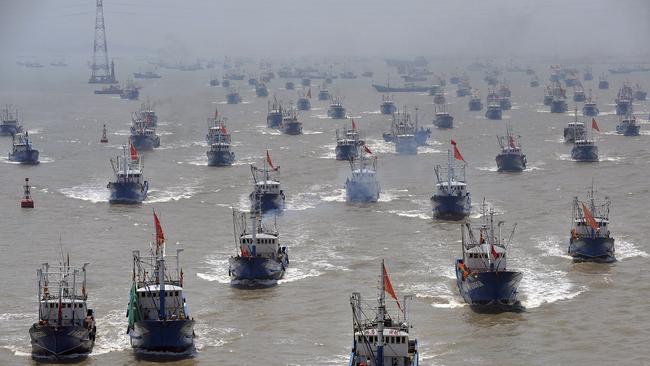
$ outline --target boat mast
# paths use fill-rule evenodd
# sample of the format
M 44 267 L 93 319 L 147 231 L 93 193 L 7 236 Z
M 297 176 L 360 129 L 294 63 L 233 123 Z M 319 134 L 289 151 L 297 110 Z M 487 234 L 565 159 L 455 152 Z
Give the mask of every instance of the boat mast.
M 382 258 L 381 265 L 380 286 L 380 290 L 378 300 L 379 305 L 378 308 L 377 331 L 378 335 L 377 340 L 376 366 L 384 366 L 383 344 L 384 345 L 383 335 L 385 314 L 385 281 L 384 274 L 385 272 L 384 261 Z
M 451 150 L 449 148 L 448 151 L 448 188 L 448 194 L 451 194 L 451 183 L 454 172 L 452 162 Z

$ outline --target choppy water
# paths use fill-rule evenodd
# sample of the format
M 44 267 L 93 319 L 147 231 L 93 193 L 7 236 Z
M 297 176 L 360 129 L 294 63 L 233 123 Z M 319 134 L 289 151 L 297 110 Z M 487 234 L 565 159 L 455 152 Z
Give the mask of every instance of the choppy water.
M 455 86 L 447 86 L 447 98 L 456 121 L 454 130 L 437 130 L 430 125 L 433 114 L 432 98 L 423 94 L 395 94 L 398 105 L 420 105 L 420 122 L 433 128 L 432 141 L 415 156 L 397 156 L 380 135 L 390 127 L 389 119 L 377 112 L 382 96 L 370 88 L 370 79 L 336 80 L 330 91 L 345 98 L 344 104 L 364 133 L 370 147 L 379 157 L 379 174 L 383 191 L 378 204 L 355 206 L 346 205 L 343 185 L 350 166 L 334 160 L 334 131 L 344 123 L 324 118 L 327 103 L 312 99 L 313 110 L 301 114 L 305 135 L 286 136 L 265 128 L 266 98 L 256 98 L 253 89 L 240 82 L 243 105 L 225 105 L 225 89 L 205 86 L 211 71 L 185 72 L 167 70 L 161 80 L 143 80 L 142 96 L 150 96 L 160 117 L 161 148 L 144 155 L 145 173 L 151 187 L 149 200 L 140 207 L 112 207 L 107 204 L 106 184 L 113 174 L 108 161 L 126 140 L 130 115 L 140 104 L 108 96 L 94 96 L 81 63 L 66 70 L 19 68 L 8 64 L 0 75 L 0 103 L 17 104 L 46 164 L 28 168 L 0 160 L 0 213 L 2 220 L 0 275 L 3 281 L 0 303 L 0 365 L 30 364 L 28 328 L 36 320 L 35 271 L 40 262 L 57 260 L 60 241 L 76 262 L 91 262 L 89 277 L 90 304 L 97 313 L 98 338 L 94 352 L 84 364 L 117 365 L 137 363 L 129 347 L 125 317 L 132 249 L 145 249 L 153 234 L 151 208 L 159 211 L 170 245 L 185 247 L 183 261 L 190 308 L 196 320 L 198 354 L 192 359 L 169 364 L 345 365 L 351 342 L 351 319 L 348 295 L 355 290 L 373 298 L 379 258 L 385 258 L 398 294 L 415 294 L 411 315 L 423 365 L 576 365 L 649 364 L 650 315 L 646 307 L 650 276 L 646 270 L 650 249 L 644 233 L 648 203 L 648 125 L 644 123 L 640 137 L 621 137 L 612 132 L 617 122 L 612 101 L 623 80 L 638 81 L 650 88 L 649 74 L 611 75 L 611 90 L 598 91 L 595 82 L 585 82 L 585 89 L 593 88 L 603 115 L 597 118 L 604 133 L 597 136 L 602 162 L 594 164 L 578 164 L 569 160 L 570 147 L 561 141 L 562 129 L 572 114 L 552 114 L 541 104 L 543 88 L 530 89 L 525 74 L 506 74 L 513 91 L 513 109 L 504 112 L 504 121 L 486 121 L 482 112 L 467 112 L 467 98 L 455 98 Z M 486 196 L 506 223 L 519 222 L 509 265 L 524 272 L 520 295 L 527 310 L 518 314 L 480 315 L 463 305 L 454 283 L 453 260 L 459 253 L 459 224 L 432 221 L 429 199 L 434 190 L 433 164 L 446 158 L 447 141 L 454 136 L 469 164 L 468 179 L 475 204 Z M 227 260 L 234 250 L 230 207 L 247 208 L 250 185 L 249 163 L 260 162 L 267 147 L 282 170 L 288 208 L 278 221 L 282 237 L 289 248 L 292 267 L 276 288 L 252 291 L 235 290 L 228 286 Z M 612 197 L 612 232 L 616 239 L 618 262 L 612 265 L 572 264 L 566 253 L 572 196 L 582 194 L 594 178 L 598 192 Z M 238 163 L 229 168 L 206 167 L 205 123 L 216 105 L 229 122 Z M 503 133 L 508 123 L 522 136 L 522 144 L 531 166 L 522 174 L 496 173 L 497 134 Z M 18 205 L 24 177 L 31 177 L 36 209 L 22 211 Z M 296 92 L 283 90 L 285 80 L 274 80 L 269 87 L 282 100 L 296 99 Z M 480 72 L 470 72 L 471 84 L 487 94 Z M 108 126 L 110 144 L 98 143 L 103 122 Z M 647 101 L 634 105 L 640 119 L 648 117 Z M 0 143 L 8 153 L 10 139 L 4 137 Z M 383 64 L 374 64 L 378 76 L 384 72 Z M 537 66 L 542 80 L 547 66 Z

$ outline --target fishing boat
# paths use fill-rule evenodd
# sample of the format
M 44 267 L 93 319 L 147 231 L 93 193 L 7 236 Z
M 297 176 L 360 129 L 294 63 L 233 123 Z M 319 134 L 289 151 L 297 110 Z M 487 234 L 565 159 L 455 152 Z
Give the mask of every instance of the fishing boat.
M 540 86 L 540 82 L 538 77 L 536 76 L 532 78 L 529 84 L 531 88 L 536 88 Z
M 390 95 L 382 95 L 382 102 L 380 106 L 380 110 L 381 114 L 387 115 L 391 115 L 394 114 L 397 110 L 397 108 L 393 99 Z
M 29 329 L 32 351 L 32 357 L 38 360 L 50 360 L 57 361 L 84 358 L 92 352 L 96 337 L 96 328 L 93 310 L 88 308 L 87 300 L 88 298 L 86 276 L 87 263 L 80 267 L 71 265 L 68 254 L 67 259 L 63 259 L 57 264 L 44 263 L 37 271 L 39 315 L 38 322 L 34 323 Z
M 123 93 L 123 89 L 120 86 L 116 85 L 108 85 L 110 86 L 106 86 L 99 90 L 95 90 L 94 93 L 95 94 L 101 95 L 105 94 L 112 95 L 120 95 Z
M 520 136 L 515 136 L 510 128 L 508 126 L 506 136 L 497 136 L 497 139 L 500 146 L 500 151 L 496 157 L 496 161 L 499 172 L 522 172 L 526 167 L 527 160 L 521 149 Z
M 342 99 L 339 97 L 337 97 L 333 99 L 332 100 L 327 113 L 329 118 L 336 119 L 345 119 L 346 117 L 346 110 L 342 103 Z
M 21 133 L 23 130 L 23 128 L 19 121 L 18 112 L 17 110 L 11 110 L 10 106 L 7 105 L 0 113 L 0 136 L 9 136 Z
M 269 93 L 265 83 L 263 82 L 259 82 L 256 86 L 256 96 L 259 97 L 267 97 Z
M 350 159 L 351 176 L 347 178 L 345 183 L 346 199 L 348 203 L 368 203 L 377 202 L 379 198 L 381 190 L 377 177 L 377 159 L 375 156 L 369 157 L 373 154 L 366 145 L 363 145 L 363 150 L 361 156 L 357 159 Z
M 581 83 L 577 82 L 573 90 L 573 101 L 576 102 L 585 102 L 587 98 L 584 90 Z
M 465 162 L 458 149 L 455 140 L 450 140 L 454 151 L 452 156 L 452 151 L 448 149 L 448 163 L 446 169 L 440 165 L 435 165 L 434 170 L 437 181 L 436 188 L 436 192 L 431 198 L 433 206 L 433 217 L 437 219 L 450 220 L 459 220 L 463 219 L 469 215 L 471 210 L 471 196 L 467 189 L 467 185 L 465 177 L 465 164 L 459 165 L 454 164 L 454 159 Z
M 472 94 L 472 96 L 468 103 L 468 107 L 470 111 L 478 111 L 482 110 L 483 106 L 481 98 L 478 92 L 478 91 L 475 90 Z
M 501 228 L 503 221 L 499 221 L 495 228 L 494 221 L 494 210 L 491 206 L 488 212 L 485 201 L 482 206 L 482 223 L 476 227 L 466 223 L 461 227 L 461 242 L 462 258 L 456 259 L 455 268 L 457 286 L 462 297 L 475 311 L 484 312 L 521 311 L 521 305 L 518 299 L 518 288 L 523 276 L 523 272 L 511 270 L 507 266 L 507 252 L 510 246 L 516 227 L 516 223 L 513 227 L 507 240 L 502 239 Z
M 574 115 L 574 119 L 567 124 L 563 131 L 564 141 L 568 143 L 573 143 L 576 139 L 581 140 L 585 135 L 585 130 L 584 123 L 578 120 L 577 107 L 576 107 Z
M 444 91 L 440 91 L 436 93 L 435 92 L 433 100 L 434 104 L 438 105 L 442 105 L 445 104 L 446 100 L 444 95 Z
M 237 89 L 233 88 L 230 88 L 228 93 L 226 97 L 227 104 L 238 104 L 242 102 L 242 99 Z
M 338 128 L 336 131 L 336 149 L 335 147 L 336 160 L 349 160 L 356 159 L 360 154 L 360 148 L 366 143 L 360 139 L 359 132 L 353 118 L 352 121 L 351 128 L 344 127 L 340 134 Z
M 127 153 L 127 147 L 123 145 L 123 154 L 110 161 L 115 176 L 114 181 L 109 182 L 107 186 L 110 192 L 109 199 L 109 203 L 114 204 L 137 204 L 141 203 L 147 198 L 148 188 L 148 183 L 143 177 L 143 172 L 142 161 L 135 147 L 131 144 L 129 153 Z
M 512 104 L 510 98 L 511 97 L 506 97 L 504 96 L 499 98 L 499 104 L 502 110 L 509 110 L 512 108 Z
M 458 84 L 456 92 L 457 97 L 463 97 L 467 96 L 471 94 L 471 87 L 468 80 L 464 77 Z
M 374 73 L 375 72 L 369 71 L 364 71 L 361 75 L 362 77 L 371 78 L 373 77 Z
M 248 80 L 248 84 L 251 86 L 257 86 L 258 84 L 258 80 L 255 75 L 250 75 Z
M 25 178 L 24 193 L 23 199 L 20 201 L 21 208 L 34 208 L 34 202 L 31 196 L 31 190 L 29 182 L 29 178 Z
M 283 111 L 283 116 L 282 121 L 280 126 L 280 130 L 285 134 L 290 135 L 298 135 L 302 134 L 302 123 L 298 119 L 297 111 L 291 103 L 289 109 Z
M 590 81 L 594 79 L 593 73 L 591 67 L 590 68 L 589 66 L 585 68 L 583 72 L 583 80 L 588 81 Z
M 277 225 L 271 226 L 263 222 L 262 215 L 259 211 L 253 210 L 249 214 L 233 211 L 233 219 L 235 239 L 237 248 L 237 254 L 229 258 L 229 276 L 231 280 L 231 286 L 238 288 L 252 288 L 269 287 L 277 284 L 278 280 L 282 279 L 289 265 L 288 248 L 281 245 Z
M 302 78 L 301 81 L 301 85 L 304 87 L 309 87 L 311 84 L 311 79 L 309 78 Z
M 595 117 L 599 114 L 599 110 L 595 101 L 592 98 L 591 91 L 590 89 L 589 94 L 589 95 L 585 102 L 583 106 L 582 113 L 583 111 L 583 116 Z
M 504 80 L 500 85 L 497 91 L 498 96 L 501 98 L 510 98 L 512 95 L 511 89 L 510 88 L 506 81 Z
M 348 366 L 419 366 L 418 344 L 417 339 L 412 339 L 409 334 L 412 327 L 409 318 L 411 296 L 405 296 L 401 305 L 394 290 L 382 259 L 378 290 L 377 307 L 370 307 L 363 301 L 360 293 L 354 291 L 350 297 L 353 319 L 353 341 Z M 396 302 L 398 310 L 396 319 L 392 317 L 386 308 L 386 293 L 390 295 Z
M 148 97 L 145 102 L 141 104 L 139 110 L 136 112 L 132 113 L 132 120 L 142 120 L 144 123 L 146 128 L 157 128 L 158 119 L 157 115 L 154 109 L 154 105 L 150 101 Z
M 502 111 L 501 106 L 499 102 L 493 102 L 488 104 L 485 115 L 486 118 L 492 120 L 501 120 L 502 118 Z
M 224 78 L 221 83 L 222 87 L 225 88 L 229 88 L 231 84 L 230 80 Z
M 267 101 L 267 127 L 272 128 L 279 128 L 282 123 L 283 115 L 281 103 L 280 104 L 274 96 L 274 100 L 272 105 L 270 101 Z
M 550 86 L 546 86 L 545 89 L 543 101 L 543 104 L 546 106 L 550 106 L 553 100 L 553 96 L 552 91 Z
M 280 183 L 280 166 L 275 167 L 267 150 L 263 168 L 260 169 L 251 164 L 251 170 L 254 186 L 254 190 L 250 193 L 249 198 L 251 202 L 251 210 L 256 210 L 265 213 L 270 211 L 281 210 L 284 208 L 285 196 Z
M 568 108 L 566 101 L 566 90 L 562 88 L 559 82 L 555 82 L 551 88 L 552 98 L 550 106 L 550 113 L 565 113 Z
M 446 108 L 446 104 L 440 107 L 440 109 L 437 107 L 434 108 L 435 116 L 433 120 L 433 124 L 438 128 L 443 128 L 447 129 L 449 128 L 453 128 L 453 123 L 454 119 L 452 115 L 448 112 Z
M 183 271 L 180 265 L 180 254 L 184 249 L 176 248 L 176 255 L 169 255 L 166 251 L 166 238 L 157 215 L 154 211 L 154 223 L 156 234 L 155 244 L 151 242 L 148 255 L 142 256 L 139 250 L 133 250 L 133 272 L 127 312 L 128 323 L 127 330 L 132 348 L 139 355 L 151 354 L 165 356 L 191 355 L 195 348 L 194 343 L 194 320 L 190 314 L 186 295 L 184 289 Z
M 456 85 L 460 83 L 461 79 L 461 77 L 457 74 L 452 74 L 449 79 L 450 84 L 452 84 Z
M 26 131 L 13 135 L 12 136 L 12 151 L 9 153 L 8 158 L 9 161 L 27 165 L 34 165 L 39 164 L 39 151 L 33 147 L 28 131 Z
M 598 88 L 601 89 L 609 89 L 609 81 L 608 81 L 606 76 L 605 73 L 602 73 L 600 77 L 599 75 L 599 81 Z
M 568 250 L 568 254 L 573 257 L 573 262 L 589 262 L 610 263 L 615 261 L 615 240 L 611 236 L 609 228 L 609 221 L 610 201 L 607 196 L 602 200 L 596 200 L 593 185 L 588 192 L 587 202 L 580 201 L 578 197 L 574 197 L 572 211 L 572 227 Z
M 141 72 L 137 72 L 133 74 L 136 79 L 138 78 L 143 79 L 159 79 L 163 77 L 161 75 L 156 73 L 153 71 L 147 71 L 143 73 Z
M 318 100 L 323 101 L 332 99 L 329 91 L 325 83 L 323 83 L 319 88 Z
M 295 83 L 292 81 L 287 81 L 285 84 L 285 89 L 288 90 L 294 90 L 295 88 Z
M 405 83 L 405 86 L 401 87 L 391 87 L 389 84 L 385 86 L 377 84 L 372 84 L 372 86 L 377 92 L 384 93 L 408 92 L 428 92 L 431 87 L 425 86 L 420 86 L 410 83 Z
M 235 154 L 231 150 L 231 136 L 228 132 L 226 126 L 226 118 L 222 117 L 220 118 L 216 109 L 214 118 L 209 118 L 208 121 L 209 128 L 206 136 L 206 140 L 210 148 L 207 152 L 208 166 L 231 166 L 235 159 Z
M 619 90 L 615 99 L 616 109 L 616 114 L 620 116 L 621 115 L 626 115 L 632 113 L 633 105 L 632 106 L 633 100 L 633 91 L 631 87 L 625 83 Z
M 139 91 L 140 87 L 138 86 L 130 80 L 129 80 L 124 88 L 122 88 L 122 93 L 121 91 L 120 98 L 122 99 L 133 100 L 137 100 L 139 97 Z
M 595 144 L 594 140 L 587 135 L 585 132 L 581 137 L 574 140 L 574 145 L 572 149 L 571 156 L 573 160 L 580 162 L 599 162 L 598 152 L 598 148 Z M 592 126 L 591 130 L 595 129 L 599 130 L 595 119 L 592 119 Z
M 641 125 L 637 124 L 635 116 L 632 114 L 628 114 L 628 115 L 620 117 L 620 121 L 616 128 L 617 133 L 626 136 L 638 136 L 640 133 L 640 126 Z
M 644 90 L 643 89 L 640 84 L 637 83 L 635 86 L 634 91 L 633 98 L 636 100 L 642 100 L 640 101 L 646 100 L 647 96 L 647 92 Z
M 213 74 L 210 78 L 209 83 L 210 86 L 219 86 L 220 84 L 218 77 L 218 76 Z
M 300 111 L 306 111 L 311 110 L 311 105 L 310 101 L 311 97 L 311 89 L 309 89 L 307 93 L 307 94 L 299 92 L 298 94 L 298 98 L 296 104 L 296 109 Z
M 156 135 L 156 131 L 155 127 L 152 127 L 152 121 L 140 117 L 144 117 L 138 114 L 133 114 L 129 140 L 132 145 L 139 151 L 152 150 L 160 146 L 160 137 Z
M 385 141 L 389 141 L 395 143 L 395 151 L 399 154 L 409 154 L 407 155 L 417 154 L 418 142 L 417 144 L 416 134 L 418 130 L 416 124 L 411 119 L 411 117 L 405 107 L 401 112 L 399 111 L 393 115 L 391 126 L 391 131 L 383 136 Z
M 579 82 L 578 77 L 576 73 L 569 73 L 565 78 L 565 85 L 567 88 L 576 86 Z

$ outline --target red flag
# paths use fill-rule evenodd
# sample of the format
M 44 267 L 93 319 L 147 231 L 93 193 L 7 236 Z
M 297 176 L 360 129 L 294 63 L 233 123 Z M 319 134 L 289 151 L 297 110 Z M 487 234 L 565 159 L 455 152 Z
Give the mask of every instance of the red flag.
M 460 160 L 464 162 L 466 162 L 460 152 L 455 141 L 452 138 L 451 143 L 453 145 L 454 151 L 454 157 L 456 160 Z
M 512 149 L 516 149 L 515 141 L 513 136 L 508 136 L 509 144 Z
M 367 145 L 363 145 L 365 152 L 371 155 L 373 154 L 370 149 L 369 149 Z
M 490 244 L 491 248 L 491 253 L 495 260 L 498 256 L 498 254 L 493 244 Z
M 218 108 L 215 108 L 215 112 L 214 119 L 216 120 L 218 117 Z
M 225 125 L 222 124 L 221 126 L 221 130 L 222 134 L 227 134 L 227 130 L 225 126 Z
M 266 158 L 267 162 L 269 165 L 273 170 L 277 170 L 277 168 L 273 165 L 269 151 L 267 149 L 266 154 Z
M 355 130 L 356 130 L 357 127 L 356 126 L 354 119 L 352 119 L 352 129 Z
M 165 239 L 163 230 L 161 224 L 157 215 L 154 210 L 153 216 L 154 214 L 154 222 L 156 233 L 156 243 L 157 247 L 161 246 L 164 243 Z
M 592 129 L 594 129 L 599 132 L 600 132 L 599 126 L 598 125 L 595 119 L 596 118 L 592 118 Z
M 401 305 L 397 297 L 393 288 L 387 272 L 385 266 L 384 267 L 382 263 L 383 271 L 383 278 L 384 278 L 383 282 L 385 292 L 389 294 L 396 302 L 399 309 L 402 311 Z
M 130 150 L 131 160 L 137 160 L 139 158 L 138 153 L 136 149 L 133 144 L 130 144 Z
M 587 222 L 594 230 L 598 230 L 599 228 L 598 224 L 589 210 L 584 203 L 581 203 L 582 205 L 584 215 L 585 219 Z
M 311 88 L 309 88 L 307 95 L 307 96 L 310 100 L 312 97 L 311 92 Z

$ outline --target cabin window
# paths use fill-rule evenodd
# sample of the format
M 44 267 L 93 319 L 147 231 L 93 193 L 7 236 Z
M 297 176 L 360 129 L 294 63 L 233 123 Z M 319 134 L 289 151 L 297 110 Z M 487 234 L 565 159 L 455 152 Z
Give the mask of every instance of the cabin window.
M 179 296 L 179 291 L 175 291 L 175 296 Z

